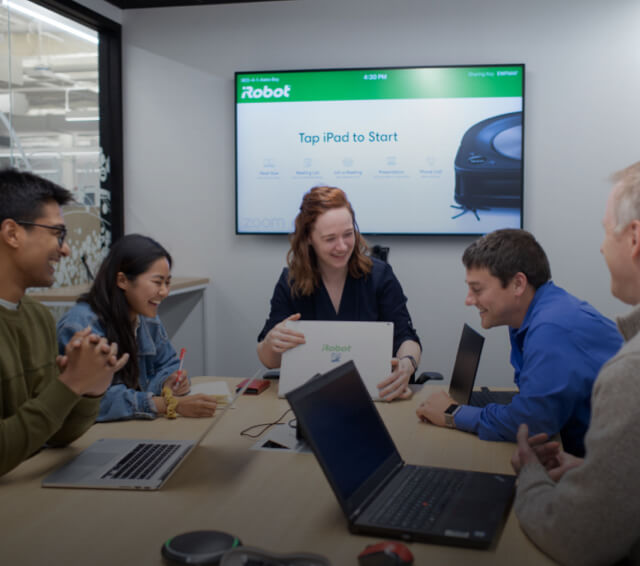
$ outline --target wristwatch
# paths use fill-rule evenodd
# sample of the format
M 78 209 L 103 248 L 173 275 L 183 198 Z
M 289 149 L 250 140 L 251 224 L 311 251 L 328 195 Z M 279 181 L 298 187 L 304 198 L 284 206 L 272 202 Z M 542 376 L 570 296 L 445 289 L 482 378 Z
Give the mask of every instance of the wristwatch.
M 415 372 L 417 370 L 418 364 L 415 358 L 411 355 L 405 355 L 400 358 L 401 359 L 405 359 L 405 358 L 409 359 L 413 367 L 413 371 Z
M 454 418 L 456 414 L 460 409 L 460 405 L 453 403 L 446 409 L 444 413 L 445 419 L 445 425 L 449 428 L 455 428 L 455 422 Z

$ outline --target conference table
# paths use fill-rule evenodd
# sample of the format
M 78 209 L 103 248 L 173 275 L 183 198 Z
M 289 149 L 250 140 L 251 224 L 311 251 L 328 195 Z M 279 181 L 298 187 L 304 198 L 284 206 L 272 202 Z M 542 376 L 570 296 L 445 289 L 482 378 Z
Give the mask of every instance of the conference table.
M 221 530 L 238 536 L 244 544 L 282 553 L 304 551 L 325 555 L 335 566 L 358 564 L 357 555 L 366 545 L 380 542 L 379 538 L 350 534 L 343 514 L 313 454 L 251 449 L 257 439 L 239 435 L 248 426 L 275 421 L 288 409 L 287 401 L 277 397 L 277 381 L 259 395 L 243 395 L 159 491 L 142 491 L 41 488 L 43 477 L 99 438 L 110 437 L 196 439 L 212 421 L 208 419 L 156 419 L 96 424 L 68 448 L 43 450 L 0 479 L 0 535 L 3 564 L 10 566 L 48 564 L 135 565 L 162 565 L 161 545 L 172 536 L 192 530 Z M 483 441 L 472 435 L 419 422 L 414 409 L 435 386 L 427 385 L 410 400 L 376 404 L 403 458 L 410 463 L 512 474 L 509 462 L 514 444 Z M 555 564 L 534 546 L 522 532 L 512 509 L 496 544 L 484 551 L 414 542 L 405 543 L 414 555 L 416 565 L 445 566 L 468 565 L 537 565 Z M 225 380 L 233 391 L 239 378 L 195 378 L 193 382 Z M 294 414 L 288 413 L 282 420 L 287 424 Z

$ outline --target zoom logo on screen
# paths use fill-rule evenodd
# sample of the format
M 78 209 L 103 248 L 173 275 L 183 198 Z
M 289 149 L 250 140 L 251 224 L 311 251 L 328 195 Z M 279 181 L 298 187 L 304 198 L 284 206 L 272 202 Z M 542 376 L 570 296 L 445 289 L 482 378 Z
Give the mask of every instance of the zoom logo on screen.
M 280 87 L 273 89 L 266 85 L 264 87 L 258 88 L 250 86 L 243 86 L 242 89 L 241 99 L 249 98 L 250 99 L 258 99 L 262 98 L 266 99 L 273 98 L 289 98 L 291 89 L 291 85 L 284 85 L 284 87 Z
M 256 229 L 254 230 L 273 231 L 284 231 L 286 227 L 285 219 L 280 217 L 262 217 L 264 218 L 256 217 L 244 217 L 240 219 L 240 225 L 242 229 L 249 230 Z

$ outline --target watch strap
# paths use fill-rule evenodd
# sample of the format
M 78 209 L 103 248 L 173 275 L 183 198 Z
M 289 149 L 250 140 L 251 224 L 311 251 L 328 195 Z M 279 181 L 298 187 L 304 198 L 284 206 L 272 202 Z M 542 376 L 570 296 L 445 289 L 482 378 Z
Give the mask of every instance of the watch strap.
M 404 355 L 399 359 L 405 359 L 405 358 L 409 359 L 413 367 L 414 372 L 417 370 L 418 366 L 418 364 L 415 358 L 411 355 Z
M 445 420 L 445 425 L 449 428 L 455 428 L 455 416 L 459 410 L 460 410 L 461 406 L 455 403 L 453 403 L 446 409 L 444 414 Z

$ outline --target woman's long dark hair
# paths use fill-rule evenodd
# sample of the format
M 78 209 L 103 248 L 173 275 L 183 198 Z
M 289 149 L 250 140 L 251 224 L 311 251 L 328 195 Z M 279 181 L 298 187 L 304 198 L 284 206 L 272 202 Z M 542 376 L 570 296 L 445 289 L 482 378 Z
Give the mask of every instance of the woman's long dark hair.
M 131 281 L 144 272 L 158 259 L 165 258 L 172 267 L 172 259 L 167 250 L 152 238 L 137 234 L 125 235 L 114 243 L 100 267 L 89 292 L 81 296 L 78 301 L 87 302 L 97 316 L 109 342 L 117 342 L 120 354 L 129 353 L 129 360 L 118 374 L 118 379 L 130 388 L 137 389 L 139 370 L 137 356 L 137 345 L 131 321 L 129 305 L 123 291 L 117 284 L 117 276 L 120 271 Z

